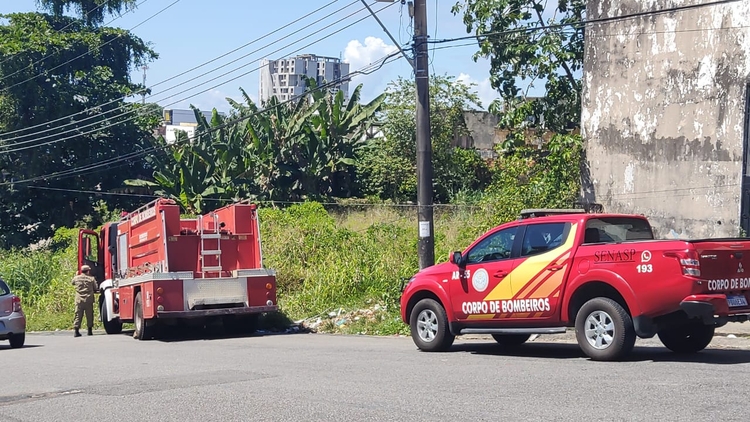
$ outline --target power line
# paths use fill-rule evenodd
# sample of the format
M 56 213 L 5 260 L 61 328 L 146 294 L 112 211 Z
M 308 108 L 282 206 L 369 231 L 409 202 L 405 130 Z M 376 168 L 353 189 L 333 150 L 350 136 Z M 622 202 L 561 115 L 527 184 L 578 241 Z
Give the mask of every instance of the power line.
M 140 116 L 136 115 L 118 123 L 106 124 L 104 127 L 62 138 L 38 144 L 1 151 L 4 153 L 10 153 L 33 148 L 49 145 L 93 133 L 120 124 L 137 119 Z M 201 93 L 209 91 L 225 84 L 254 72 L 262 68 L 262 66 L 253 69 L 240 75 L 199 92 L 175 101 L 164 106 L 165 107 L 178 103 Z M 295 53 L 315 44 L 320 41 L 351 27 L 367 18 L 367 15 L 329 34 L 319 38 L 312 42 L 292 52 L 291 54 Z M 176 96 L 196 88 L 207 82 L 215 80 L 234 72 L 245 66 L 241 66 L 230 71 L 197 85 L 166 97 L 162 99 L 162 101 Z M 363 8 L 323 28 L 325 29 L 343 21 L 352 16 L 364 10 Z M 67 133 L 97 125 L 100 122 L 95 122 L 80 127 L 62 132 Z M 59 133 L 34 140 L 16 143 L 15 145 L 24 144 L 51 137 L 58 136 L 63 133 Z M 134 109 L 111 118 L 123 117 L 136 112 L 140 109 Z M 300 41 L 298 40 L 276 50 L 274 52 L 280 51 Z M 393 2 L 377 11 L 378 12 L 392 6 Z
M 17 83 L 7 87 L 0 88 L 0 92 L 6 91 L 42 76 L 46 73 L 57 69 L 71 63 L 76 60 L 87 55 L 93 51 L 93 49 L 89 49 L 89 50 L 65 62 L 50 69 L 46 69 L 45 72 L 41 73 Z M 128 30 L 129 32 L 146 23 L 159 15 L 182 0 L 175 0 L 168 5 L 138 24 Z M 4 77 L 3 80 L 11 77 L 25 70 L 42 61 L 43 59 L 40 60 L 31 64 L 24 69 L 20 69 L 13 73 Z M 100 44 L 97 48 L 103 47 L 113 42 L 121 37 L 121 33 L 104 43 Z
M 163 80 L 150 86 L 150 89 L 163 84 L 207 65 L 249 46 L 306 18 L 318 12 L 339 1 L 340 0 L 333 0 L 333 1 L 285 25 L 281 26 L 277 29 L 217 57 L 169 78 Z M 128 96 L 124 96 L 93 107 L 87 108 L 81 111 L 49 121 L 25 128 L 3 133 L 2 135 L 5 136 L 45 126 L 57 122 L 98 109 L 107 105 L 119 102 L 128 98 Z M 91 119 L 99 116 L 91 116 L 91 117 L 74 121 L 66 124 L 53 127 L 43 130 L 11 138 L 0 139 L 0 141 L 5 140 L 13 140 L 33 136 L 51 131 Z M 327 15 L 324 19 L 328 17 L 349 7 L 358 1 L 354 0 L 346 6 L 337 10 L 332 14 Z M 165 92 L 177 87 L 181 86 L 181 84 L 176 84 L 160 92 Z M 312 24 L 319 23 L 322 19 L 320 19 Z M 117 109 L 112 110 L 105 112 L 105 114 Z M 7 146 L 10 144 L 5 144 L 0 147 Z M 213 71 L 223 68 L 219 67 Z M 268 47 L 268 44 L 261 48 Z M 194 80 L 195 78 L 187 81 L 188 82 Z M 205 74 L 199 76 L 204 76 Z
M 618 20 L 630 19 L 636 17 L 662 13 L 666 13 L 700 7 L 736 2 L 741 0 L 723 0 L 719 1 L 697 5 L 684 6 L 665 9 L 654 11 L 643 12 L 615 17 L 584 21 L 577 23 L 580 25 L 582 24 L 606 22 Z M 431 41 L 426 41 L 429 43 L 436 43 L 434 44 L 453 42 L 463 40 L 475 39 L 495 35 L 504 35 L 521 32 L 528 31 L 544 30 L 567 27 L 575 23 L 565 23 L 567 24 L 552 25 L 540 27 L 524 28 L 503 31 L 478 35 Z M 46 125 L 53 122 L 63 120 L 70 117 L 90 111 L 92 109 L 87 109 L 80 112 L 38 125 L 5 133 L 5 135 L 19 132 Z M 53 128 L 38 132 L 42 133 L 58 129 L 67 126 L 98 117 L 102 114 L 96 115 Z M 189 72 L 205 65 L 218 59 L 219 58 L 213 60 L 198 66 L 177 76 L 181 76 Z M 185 90 L 184 90 L 172 96 L 164 98 L 162 100 L 171 98 L 175 96 L 195 88 L 195 87 Z M 119 101 L 122 99 L 117 99 L 99 106 L 95 107 L 96 108 Z M 102 113 L 105 114 L 124 108 L 124 105 L 118 108 Z M 22 137 L 34 136 L 38 133 L 32 133 L 33 134 L 20 135 L 19 138 Z M 78 128 L 56 134 L 58 135 L 81 129 Z M 4 145 L 0 145 L 0 148 L 9 148 L 11 144 L 6 144 Z M 434 47 L 433 51 L 437 49 L 452 48 L 456 47 L 444 47 L 438 48 Z M 238 49 L 236 49 L 219 57 L 220 58 L 229 54 L 230 54 Z M 168 81 L 165 80 L 152 86 L 156 86 Z M 161 92 L 164 92 L 172 89 L 176 86 L 173 86 Z M 28 141 L 23 143 L 18 143 L 19 145 L 29 143 Z M 460 46 L 474 45 L 473 44 L 464 44 Z M 187 82 L 197 79 L 197 77 L 187 81 Z M 203 91 L 193 95 L 197 95 L 206 91 Z M 94 125 L 88 125 L 83 127 L 89 127 Z M 126 113 L 127 114 L 133 113 L 133 111 Z M 12 138 L 9 140 L 13 140 L 17 138 Z M 683 32 L 684 31 L 675 31 L 676 32 Z M 355 0 L 352 4 L 357 2 Z M 345 7 L 345 8 L 350 6 L 351 4 Z M 255 43 L 254 41 L 249 44 Z M 214 70 L 218 70 L 220 67 Z M 225 74 L 221 75 L 222 76 L 227 75 Z M 11 152 L 10 150 L 5 152 Z M 33 140 L 38 141 L 39 139 Z M 205 74 L 199 76 L 204 76 Z M 329 6 L 327 5 L 322 7 Z M 217 79 L 215 78 L 211 80 Z
M 164 196 L 146 194 L 125 193 L 95 190 L 57 188 L 40 186 L 28 186 L 29 189 L 34 189 L 84 194 L 135 197 L 160 198 Z M 372 207 L 395 208 L 415 208 L 419 206 L 418 204 L 402 203 L 396 203 L 392 204 L 386 203 L 349 203 L 327 202 L 321 202 L 315 201 L 321 205 L 328 206 L 353 207 Z M 431 206 L 437 208 L 481 208 L 477 205 L 463 204 L 432 204 Z M 282 204 L 286 205 L 301 204 L 305 204 L 305 201 L 290 201 L 268 200 L 257 200 L 252 202 L 259 204 L 264 203 Z M 225 202 L 230 201 L 232 199 L 211 198 L 201 198 L 205 201 Z
M 43 186 L 28 186 L 29 189 L 33 189 L 64 192 L 69 193 L 116 196 L 135 197 L 162 198 L 163 196 L 152 194 L 143 194 L 116 192 L 96 190 L 78 189 L 59 188 Z M 325 206 L 356 207 L 408 208 L 415 208 L 420 205 L 413 203 L 349 203 L 327 202 L 317 202 Z M 673 195 L 667 195 L 666 198 L 678 198 L 693 195 L 695 194 L 689 192 L 677 193 L 686 189 L 675 188 L 671 190 L 659 190 L 636 192 L 634 194 L 642 195 L 654 193 L 673 193 Z M 435 208 L 460 208 L 465 209 L 470 208 L 475 209 L 484 207 L 486 205 L 458 204 L 432 204 L 428 206 Z M 303 201 L 263 200 L 258 200 L 254 203 L 268 203 L 290 205 L 307 203 Z M 208 201 L 227 202 L 232 200 L 230 199 L 214 198 L 202 198 L 203 201 Z M 650 199 L 654 197 L 650 196 L 640 196 L 633 198 L 618 198 L 624 201 L 635 199 Z M 728 187 L 739 186 L 739 184 L 729 184 L 716 187 Z
M 146 155 L 152 152 L 159 152 L 176 145 L 176 143 L 171 145 L 154 146 L 143 150 L 127 154 L 124 156 L 114 157 L 102 162 L 89 164 L 88 165 L 46 175 L 18 181 L 0 183 L 0 186 L 12 184 L 27 183 L 52 178 L 58 179 L 78 174 L 82 174 L 97 168 L 108 167 L 112 164 L 119 162 L 136 159 Z M 243 117 L 209 129 L 188 139 L 188 141 L 192 140 L 200 136 L 205 136 L 227 127 L 241 122 L 259 114 L 266 112 L 285 104 L 298 100 L 295 97 L 277 104 L 255 112 Z M 377 67 L 373 64 L 369 65 L 358 71 L 351 73 L 345 77 L 328 83 L 309 91 L 314 92 L 339 83 L 355 74 L 369 74 L 385 65 L 388 59 L 399 53 L 392 53 L 384 58 L 381 64 Z M 374 68 L 367 71 L 368 68 Z
M 80 126 L 39 138 L 2 145 L 0 148 L 9 148 L 20 145 L 25 145 L 65 134 L 74 132 L 97 125 L 100 122 L 95 122 Z M 165 92 L 206 75 L 238 61 L 248 56 L 295 34 L 291 33 L 252 52 L 242 56 L 215 69 L 182 82 L 162 91 Z M 199 87 L 206 83 L 211 82 L 244 68 L 247 65 L 241 65 L 229 71 L 176 93 L 160 99 L 156 102 L 170 99 Z M 165 107 L 179 103 L 201 93 L 206 92 L 247 75 L 263 68 L 260 66 L 233 78 L 199 92 L 177 100 L 164 106 Z M 92 133 L 92 131 L 33 145 L 5 150 L 0 153 L 10 153 L 51 144 Z M 326 38 L 344 30 L 365 19 L 366 17 L 316 40 L 290 53 L 298 52 Z M 126 108 L 128 104 L 124 104 L 112 110 L 85 118 L 69 124 L 74 124 L 89 120 Z M 365 10 L 362 8 L 322 28 L 316 29 L 316 33 L 329 28 Z M 277 53 L 307 38 L 303 37 L 275 50 L 269 54 Z M 117 115 L 110 116 L 110 118 L 122 117 L 135 113 L 139 109 L 134 109 Z M 308 27 L 329 17 L 350 6 L 351 4 L 316 21 Z M 10 140 L 31 136 L 36 134 L 27 134 Z M 124 123 L 140 117 L 136 116 L 119 123 Z M 55 128 L 37 132 L 39 133 L 47 132 Z M 390 6 L 388 5 L 378 11 L 379 12 Z
M 0 183 L 0 186 L 8 185 L 29 183 L 40 180 L 43 180 L 79 174 L 98 168 L 109 166 L 115 163 L 139 158 L 149 153 L 167 149 L 178 144 L 174 143 L 156 147 L 157 146 L 147 148 L 141 151 L 132 152 L 122 156 L 115 157 L 99 162 L 46 175 L 38 176 L 27 179 L 15 180 L 8 182 Z M 401 53 L 395 52 L 385 56 L 382 60 L 378 60 L 379 64 L 373 63 L 362 68 L 343 77 L 339 78 L 308 91 L 307 94 L 333 86 L 340 84 L 342 81 L 350 79 L 354 76 L 359 74 L 366 75 L 378 70 L 388 63 L 388 60 Z M 201 136 L 205 136 L 217 131 L 249 119 L 254 116 L 261 114 L 294 101 L 299 101 L 299 98 L 291 98 L 242 117 L 211 128 L 203 132 L 199 133 L 188 139 L 189 141 Z M 380 10 L 391 6 L 389 5 Z
M 531 32 L 539 30 L 560 29 L 568 27 L 578 28 L 582 28 L 590 24 L 597 24 L 614 22 L 667 13 L 679 12 L 683 11 L 711 6 L 715 6 L 739 2 L 744 0 L 719 0 L 717 1 L 683 6 L 679 6 L 651 11 L 645 11 L 625 15 L 571 22 L 557 24 L 532 27 L 518 28 L 510 30 L 499 31 L 461 37 L 440 40 L 424 41 L 429 44 L 436 44 L 483 38 L 487 37 L 507 35 L 525 32 Z

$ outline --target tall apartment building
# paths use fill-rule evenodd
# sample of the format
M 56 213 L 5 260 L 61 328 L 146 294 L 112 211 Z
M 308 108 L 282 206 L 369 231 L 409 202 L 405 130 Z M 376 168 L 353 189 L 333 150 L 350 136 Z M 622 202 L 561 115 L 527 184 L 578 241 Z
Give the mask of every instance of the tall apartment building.
M 261 102 L 267 101 L 275 95 L 279 101 L 285 101 L 303 94 L 306 88 L 303 76 L 315 79 L 318 85 L 335 81 L 349 74 L 349 63 L 344 63 L 339 59 L 308 54 L 289 58 L 277 60 L 263 59 L 260 74 L 260 81 L 259 98 Z M 330 88 L 330 92 L 343 91 L 345 99 L 349 99 L 348 89 L 349 85 L 348 80 Z

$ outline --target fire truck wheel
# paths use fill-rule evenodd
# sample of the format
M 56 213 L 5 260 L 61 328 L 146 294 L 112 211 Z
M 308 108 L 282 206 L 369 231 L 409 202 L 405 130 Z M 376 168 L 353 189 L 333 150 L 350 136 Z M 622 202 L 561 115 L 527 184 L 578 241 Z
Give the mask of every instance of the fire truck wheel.
M 142 299 L 141 292 L 136 294 L 134 310 L 134 326 L 135 324 L 134 338 L 140 340 L 144 340 L 153 338 L 153 332 L 155 328 L 152 322 L 145 320 L 143 314 Z
M 111 321 L 108 321 L 107 315 L 107 309 L 104 300 L 100 300 L 100 311 L 101 321 L 106 333 L 109 334 L 121 334 L 123 325 L 119 318 L 112 319 Z

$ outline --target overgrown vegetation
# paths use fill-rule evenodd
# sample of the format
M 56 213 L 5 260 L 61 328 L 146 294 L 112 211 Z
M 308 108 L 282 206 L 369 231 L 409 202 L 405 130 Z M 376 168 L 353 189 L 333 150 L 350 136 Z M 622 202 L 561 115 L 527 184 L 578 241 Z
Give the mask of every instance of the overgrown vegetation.
M 284 313 L 295 320 L 379 306 L 374 319 L 361 319 L 352 324 L 338 325 L 332 320 L 320 325 L 319 329 L 351 333 L 385 334 L 408 333 L 408 328 L 399 321 L 399 289 L 402 279 L 410 277 L 418 270 L 415 208 L 388 203 L 345 200 L 336 205 L 308 202 L 283 208 L 261 207 L 261 218 L 265 265 L 278 271 L 280 305 Z M 576 137 L 557 136 L 543 151 L 525 147 L 510 151 L 492 164 L 492 181 L 486 191 L 458 198 L 451 204 L 437 207 L 435 215 L 437 260 L 444 263 L 451 251 L 463 249 L 479 235 L 496 224 L 516 218 L 522 207 L 571 207 L 577 196 L 579 175 L 575 164 L 580 156 L 580 140 Z M 59 229 L 49 245 L 38 250 L 17 250 L 0 252 L 0 275 L 22 296 L 29 321 L 29 330 L 69 329 L 72 325 L 73 307 L 73 290 L 68 286 L 76 267 L 75 229 Z

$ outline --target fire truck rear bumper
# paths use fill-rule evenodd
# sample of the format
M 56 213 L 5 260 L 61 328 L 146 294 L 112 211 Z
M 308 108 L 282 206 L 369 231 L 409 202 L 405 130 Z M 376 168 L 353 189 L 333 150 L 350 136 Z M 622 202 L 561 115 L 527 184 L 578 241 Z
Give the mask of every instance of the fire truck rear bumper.
M 278 311 L 278 306 L 259 306 L 247 307 L 225 308 L 199 310 L 181 311 L 161 311 L 157 312 L 157 317 L 166 319 L 169 318 L 192 318 L 212 316 L 234 315 L 251 314 L 270 312 L 274 312 Z

